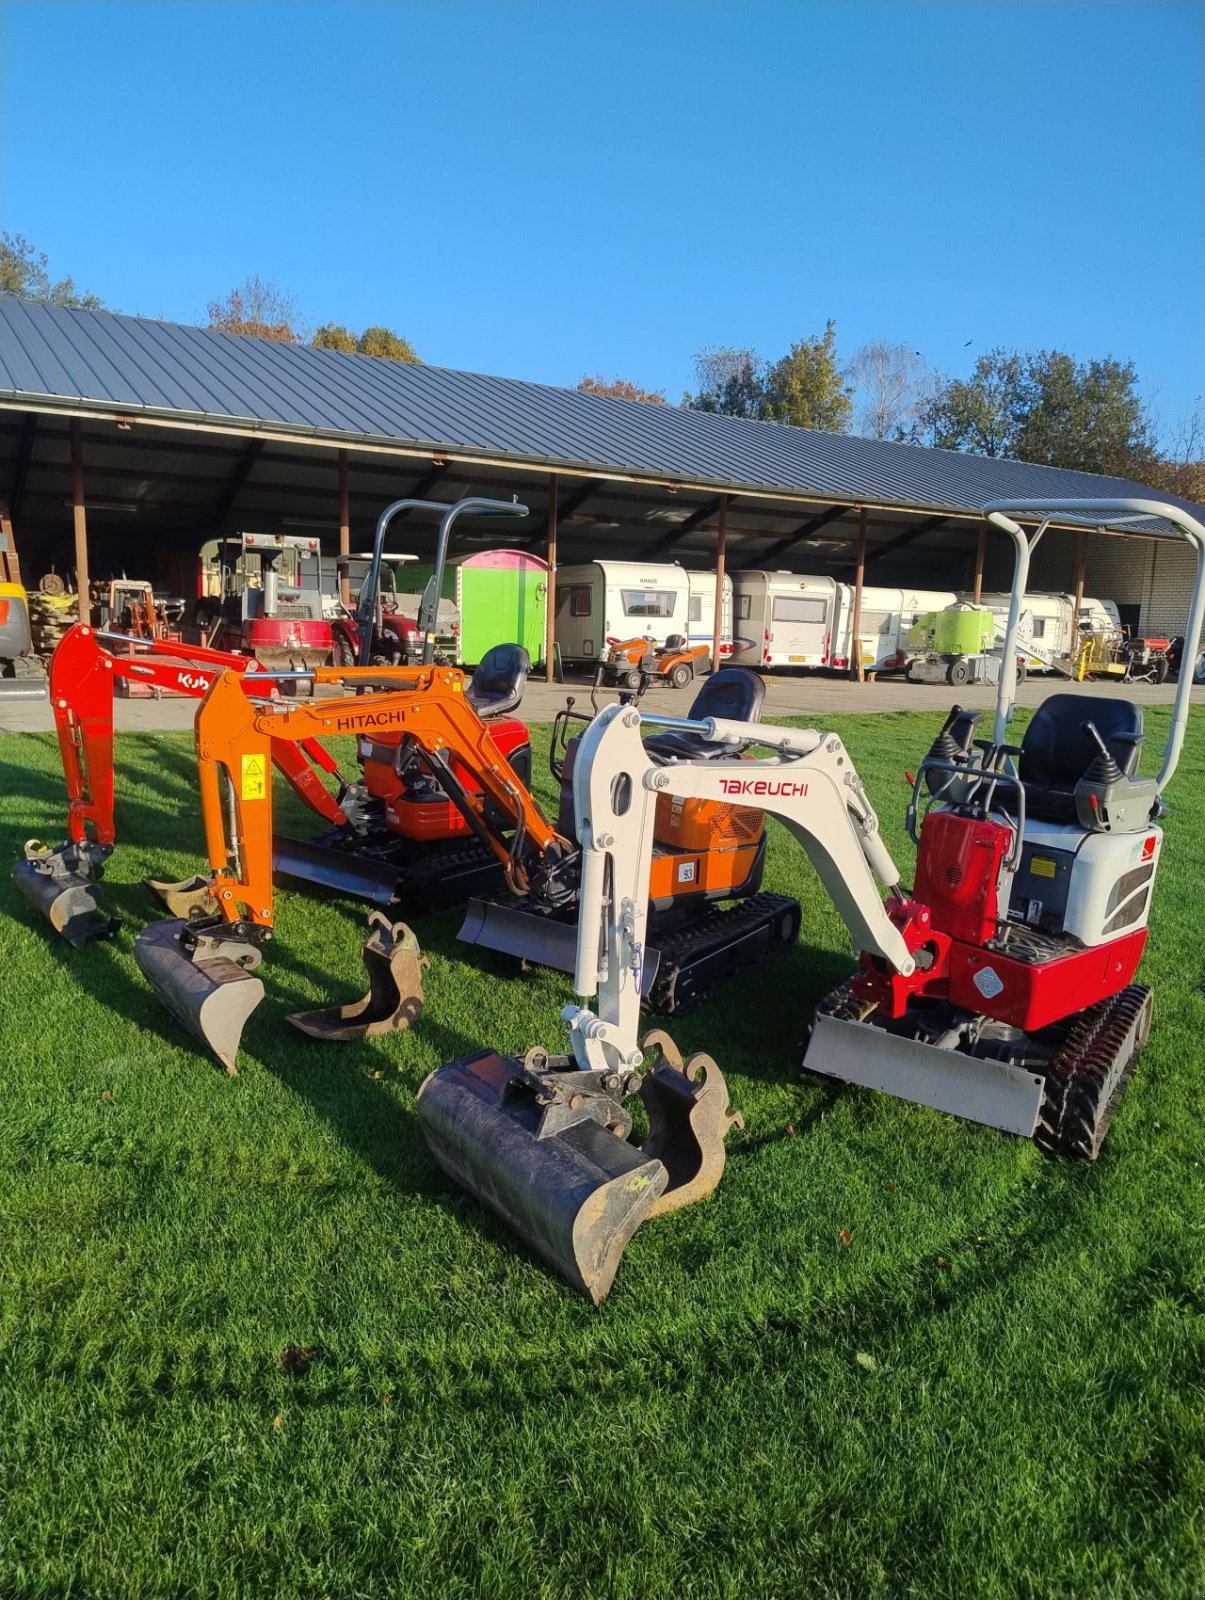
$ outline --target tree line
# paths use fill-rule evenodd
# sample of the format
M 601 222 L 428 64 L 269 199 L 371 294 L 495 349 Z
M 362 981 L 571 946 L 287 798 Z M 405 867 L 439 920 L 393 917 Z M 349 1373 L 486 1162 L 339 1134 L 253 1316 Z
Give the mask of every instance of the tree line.
M 834 320 L 828 319 L 822 333 L 803 336 L 777 359 L 763 359 L 752 347 L 706 346 L 694 357 L 695 387 L 682 396 L 681 407 L 697 411 L 1125 477 L 1199 501 L 1205 500 L 1205 404 L 1200 397 L 1159 448 L 1153 419 L 1139 392 L 1136 366 L 1109 356 L 1080 361 L 1064 351 L 997 348 L 980 355 L 966 378 L 940 373 L 910 345 L 873 340 L 842 359 Z M 309 327 L 296 297 L 259 276 L 251 276 L 206 306 L 209 329 L 417 364 L 421 358 L 408 338 L 381 324 L 356 332 L 333 322 Z M 71 277 L 53 279 L 47 257 L 20 235 L 0 234 L 0 292 L 91 310 L 106 309 L 98 297 L 79 290 Z M 581 392 L 660 405 L 670 405 L 665 392 L 599 373 L 582 377 L 577 386 Z

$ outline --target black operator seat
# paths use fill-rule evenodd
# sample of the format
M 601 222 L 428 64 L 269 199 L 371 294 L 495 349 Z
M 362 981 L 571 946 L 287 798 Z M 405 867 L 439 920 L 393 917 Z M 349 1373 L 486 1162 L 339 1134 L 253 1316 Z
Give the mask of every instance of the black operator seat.
M 712 718 L 748 722 L 759 722 L 765 694 L 765 682 L 754 672 L 744 667 L 726 667 L 708 677 L 698 691 L 687 714 L 690 719 Z M 746 747 L 707 742 L 699 733 L 677 730 L 667 730 L 650 737 L 645 744 L 646 751 L 657 762 L 676 760 L 730 759 Z
M 518 643 L 497 644 L 489 649 L 474 671 L 465 692 L 468 702 L 481 718 L 495 718 L 515 710 L 521 702 L 531 665 L 529 652 Z
M 1025 790 L 1027 815 L 1047 821 L 1076 823 L 1075 787 L 1101 755 L 1099 747 L 1082 725 L 1089 721 L 1095 726 L 1124 778 L 1135 778 L 1144 735 L 1142 713 L 1138 706 L 1121 698 L 1097 699 L 1073 693 L 1053 694 L 1039 706 L 1024 733 L 1017 771 Z
M 664 648 L 667 651 L 679 651 L 685 649 L 688 643 L 686 636 L 679 633 L 675 633 L 667 636 Z

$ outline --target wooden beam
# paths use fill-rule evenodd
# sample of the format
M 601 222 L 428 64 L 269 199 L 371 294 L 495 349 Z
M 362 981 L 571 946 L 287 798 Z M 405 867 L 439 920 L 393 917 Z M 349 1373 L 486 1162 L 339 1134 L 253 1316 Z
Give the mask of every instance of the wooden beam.
M 218 503 L 209 517 L 209 522 L 215 533 L 220 532 L 220 526 L 233 511 L 239 496 L 265 447 L 265 442 L 259 438 L 250 442 L 237 463 Z
M 558 523 L 558 478 L 556 473 L 550 473 L 548 483 L 548 510 L 546 519 L 548 576 L 546 587 L 546 636 L 545 643 L 546 671 L 545 676 L 548 683 L 554 682 L 554 656 L 556 605 L 556 579 Z
M 712 671 L 718 671 L 722 665 L 721 649 L 723 624 L 723 597 L 725 573 L 727 522 L 729 496 L 725 494 L 719 497 L 716 561 L 716 584 L 713 629 Z
M 78 616 L 80 622 L 89 623 L 91 619 L 90 606 L 90 583 L 87 542 L 87 532 L 82 452 L 82 433 L 80 419 L 71 419 L 70 431 L 72 498 Z
M 869 551 L 866 559 L 868 563 L 873 563 L 912 543 L 938 527 L 949 519 L 946 514 L 941 514 L 926 519 L 875 549 Z M 857 564 L 852 564 L 835 572 L 834 576 L 847 580 L 855 575 Z
M 713 501 L 697 509 L 680 523 L 676 525 L 673 531 L 661 540 L 648 551 L 648 558 L 653 559 L 663 554 L 696 529 L 704 524 L 735 497 L 721 494 Z
M 600 488 L 599 480 L 590 480 L 558 505 L 556 516 L 558 526 L 568 521 Z M 551 501 L 550 512 L 542 521 L 535 523 L 530 533 L 523 535 L 522 542 L 526 545 L 538 543 L 543 539 L 551 539 Z M 557 474 L 550 474 L 550 482 L 556 484 Z
M 19 520 L 31 463 L 38 422 L 38 414 L 30 411 L 25 419 L 8 502 L 8 514 L 14 522 Z
M 778 540 L 760 554 L 741 563 L 742 568 L 760 567 L 769 562 L 778 558 L 798 543 L 840 518 L 852 508 L 848 505 L 832 506 L 824 512 L 812 517 L 798 527 L 790 534 Z
M 1086 529 L 1081 529 L 1076 533 L 1074 607 L 1074 621 L 1075 637 L 1078 637 L 1079 620 L 1084 598 L 1088 533 Z
M 859 513 L 859 527 L 855 573 L 855 582 L 850 647 L 850 675 L 855 681 L 862 682 L 864 675 L 860 634 L 867 545 L 867 528 L 868 516 L 866 508 L 862 506 Z
M 350 555 L 350 487 L 349 452 L 345 449 L 340 449 L 338 457 L 339 505 L 339 578 L 342 603 L 346 607 L 350 607 L 350 588 L 348 559 Z
M 986 546 L 987 526 L 986 521 L 980 524 L 977 542 L 973 594 L 973 604 L 979 605 L 982 595 Z

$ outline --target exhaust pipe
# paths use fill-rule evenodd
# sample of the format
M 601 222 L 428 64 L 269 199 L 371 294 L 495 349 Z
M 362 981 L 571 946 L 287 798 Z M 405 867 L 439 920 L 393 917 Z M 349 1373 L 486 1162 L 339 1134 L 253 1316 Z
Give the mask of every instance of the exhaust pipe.
M 724 1170 L 726 1134 L 741 1118 L 728 1110 L 727 1085 L 711 1058 L 696 1055 L 684 1065 L 669 1036 L 654 1032 L 645 1042 L 658 1056 L 645 1078 L 634 1080 L 649 1112 L 650 1136 L 640 1148 L 629 1142 L 632 1122 L 616 1075 L 578 1069 L 568 1058 L 551 1059 L 536 1049 L 521 1060 L 487 1052 L 443 1065 L 427 1077 L 418 1094 L 417 1114 L 432 1154 L 446 1175 L 494 1212 L 576 1290 L 597 1306 L 609 1292 L 628 1242 L 644 1221 L 680 1208 L 713 1192 Z
M 14 864 L 11 878 L 24 899 L 50 922 L 51 926 L 77 950 L 93 939 L 111 939 L 121 925 L 121 917 L 106 914 L 101 904 L 99 882 L 112 847 L 88 841 L 67 842 L 54 849 L 34 838 L 25 843 L 23 857 Z
M 356 1002 L 288 1015 L 287 1020 L 305 1034 L 324 1040 L 360 1040 L 409 1029 L 420 1018 L 424 1001 L 421 972 L 430 965 L 412 931 L 403 921 L 393 924 L 378 911 L 369 916 L 370 933 L 360 951 L 369 980 L 369 992 Z
M 237 1075 L 237 1057 L 243 1026 L 264 997 L 263 981 L 253 973 L 263 958 L 258 946 L 240 937 L 221 937 L 212 924 L 200 925 L 176 919 L 151 924 L 134 940 L 133 957 L 159 999 L 182 1026 L 205 1046 L 229 1075 Z

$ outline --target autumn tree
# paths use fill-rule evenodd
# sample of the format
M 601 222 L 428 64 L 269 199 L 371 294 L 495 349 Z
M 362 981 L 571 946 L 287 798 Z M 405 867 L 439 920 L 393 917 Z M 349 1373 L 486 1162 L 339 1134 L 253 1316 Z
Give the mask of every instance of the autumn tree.
M 846 432 L 852 416 L 852 388 L 842 370 L 837 356 L 835 324 L 830 318 L 822 335 L 808 337 L 793 344 L 787 354 L 769 367 L 765 377 L 761 414 L 766 419 L 799 427 L 835 432 Z
M 1157 462 L 1149 421 L 1138 390 L 1135 365 L 1106 358 L 1080 363 L 1062 351 L 1021 352 L 997 350 L 980 357 L 969 380 L 943 380 L 925 412 L 927 440 L 935 446 L 1147 481 Z
M 401 362 L 418 363 L 420 359 L 411 343 L 402 336 L 383 326 L 371 326 L 358 336 L 342 325 L 328 323 L 318 328 L 311 342 L 315 348 L 338 351 L 342 353 L 370 355 Z
M 935 377 L 926 359 L 909 346 L 878 340 L 863 344 L 854 354 L 847 370 L 854 389 L 856 416 L 855 430 L 861 437 L 902 442 L 915 442 L 921 433 L 926 407 L 934 391 Z
M 0 238 L 0 294 L 13 295 L 65 307 L 89 310 L 104 310 L 103 303 L 96 295 L 79 292 L 71 276 L 52 281 L 47 254 L 38 251 L 20 234 L 1 233 Z
M 584 375 L 577 385 L 578 391 L 614 398 L 663 405 L 667 404 L 665 392 L 661 391 L 651 391 L 622 378 L 607 379 L 601 373 L 594 376 Z
M 1151 481 L 1166 491 L 1198 504 L 1205 503 L 1205 397 L 1199 396 L 1176 425 L 1171 436 L 1169 453 L 1158 465 Z
M 302 321 L 298 300 L 292 293 L 281 289 L 274 283 L 253 275 L 231 290 L 225 298 L 211 301 L 207 307 L 208 327 L 212 331 L 250 336 L 290 343 L 299 343 L 303 341 Z

